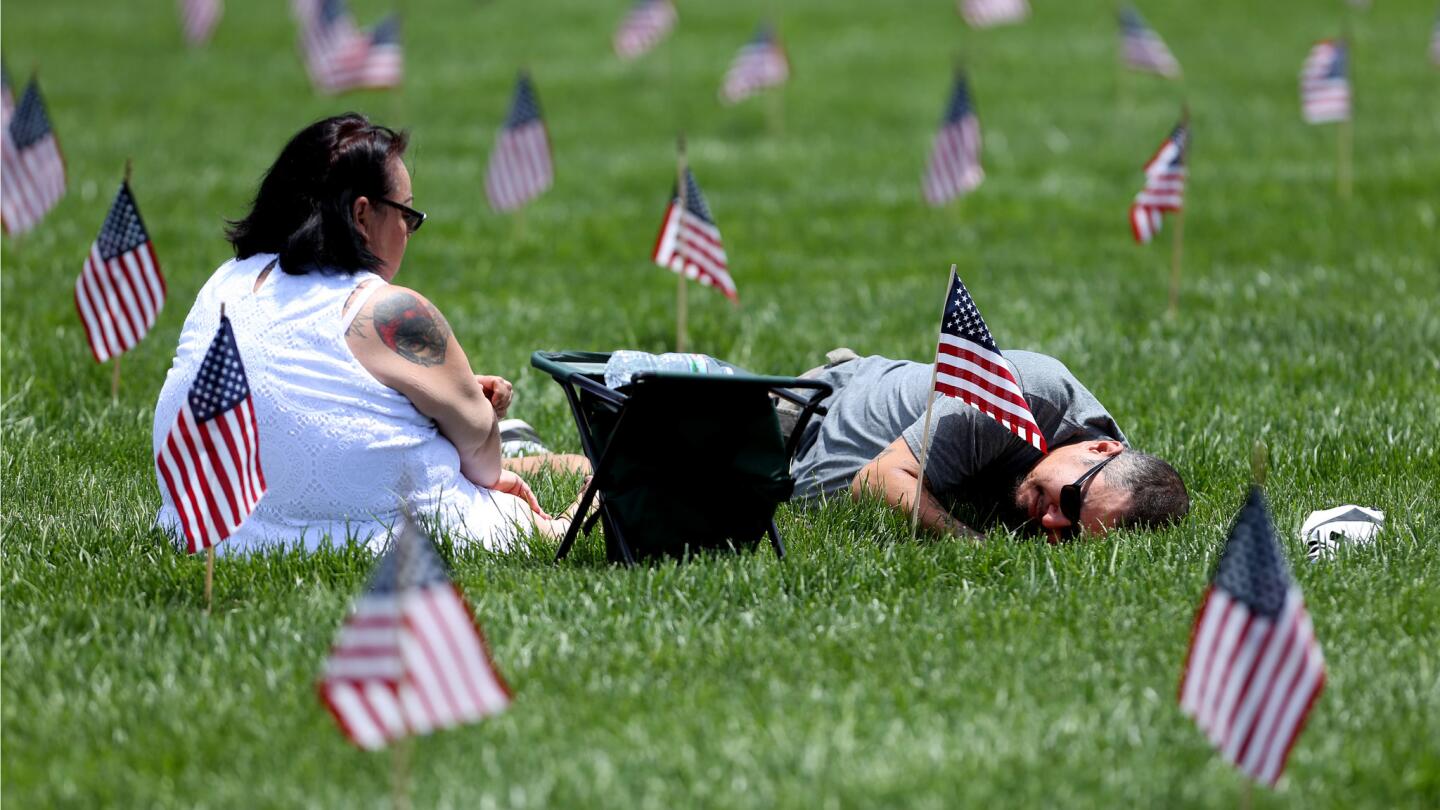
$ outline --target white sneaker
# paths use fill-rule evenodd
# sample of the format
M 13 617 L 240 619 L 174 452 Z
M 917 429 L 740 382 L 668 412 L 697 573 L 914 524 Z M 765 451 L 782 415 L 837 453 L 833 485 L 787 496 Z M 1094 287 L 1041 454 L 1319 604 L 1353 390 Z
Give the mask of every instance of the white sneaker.
M 499 429 L 501 444 L 501 454 L 503 458 L 515 458 L 536 455 L 550 454 L 550 450 L 544 446 L 538 434 L 531 425 L 520 419 L 510 418 L 499 421 Z

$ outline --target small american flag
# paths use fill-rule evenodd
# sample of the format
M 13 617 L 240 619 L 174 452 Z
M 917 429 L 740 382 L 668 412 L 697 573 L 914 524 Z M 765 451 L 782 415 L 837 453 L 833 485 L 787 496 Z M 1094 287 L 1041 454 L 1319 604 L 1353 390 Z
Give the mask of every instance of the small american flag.
M 356 602 L 329 654 L 318 688 L 320 696 L 348 738 L 362 749 L 377 749 L 396 739 L 479 720 L 507 708 L 512 696 L 497 671 L 475 620 L 430 540 L 408 515 L 401 532 L 394 537 L 365 593 Z
M 1008 430 L 1043 453 L 1048 452 L 1047 442 L 1032 413 L 1010 364 L 1000 352 L 964 284 L 953 270 L 939 335 L 935 391 L 940 394 L 957 398 L 997 420 Z
M 166 297 L 166 284 L 128 182 L 123 182 L 75 284 L 75 302 L 96 362 L 102 362 L 135 346 L 153 325 Z
M 670 269 L 704 285 L 717 287 L 731 302 L 738 302 L 737 290 L 728 269 L 727 258 L 720 232 L 706 201 L 693 175 L 687 166 L 684 173 L 686 185 L 685 206 L 681 208 L 678 189 L 672 193 L 652 255 L 656 264 Z
M 1182 210 L 1186 176 L 1185 158 L 1190 138 L 1187 121 L 1182 119 L 1144 167 L 1146 179 L 1145 185 L 1135 198 L 1130 209 L 1130 219 L 1133 236 L 1138 243 L 1147 244 L 1161 228 L 1163 212 Z
M 0 221 L 6 234 L 18 234 L 30 230 L 56 205 L 67 189 L 64 160 L 40 93 L 37 80 L 32 78 L 6 123 L 0 157 Z
M 266 486 L 260 460 L 258 427 L 248 384 L 230 320 L 222 314 L 220 326 L 200 366 L 194 382 L 161 449 L 156 456 L 157 472 L 180 518 L 190 554 L 217 545 L 240 527 L 264 494 Z
M 790 76 L 790 64 L 771 24 L 762 23 L 753 38 L 741 49 L 732 62 L 724 78 L 720 93 L 721 100 L 733 105 L 763 89 L 785 83 Z
M 960 13 L 967 24 L 974 28 L 986 28 L 1023 21 L 1028 17 L 1030 10 L 1027 0 L 960 0 Z
M 1132 7 L 1124 7 L 1118 12 L 1121 31 L 1122 57 L 1126 66 L 1136 70 L 1155 73 L 1168 78 L 1178 78 L 1181 73 L 1180 65 L 1157 33 L 1147 25 L 1137 10 Z
M 356 89 L 394 87 L 403 79 L 403 53 L 399 39 L 399 19 L 392 14 L 369 32 L 361 32 L 343 0 L 295 0 L 294 7 L 301 29 L 300 45 L 312 83 L 320 91 L 333 94 Z
M 191 45 L 200 45 L 208 41 L 223 13 L 223 0 L 179 0 L 182 28 L 185 39 Z
M 1351 113 L 1351 97 L 1347 70 L 1348 50 L 1344 40 L 1321 40 L 1314 45 L 1304 61 L 1300 75 L 1300 88 L 1303 117 L 1308 124 L 1319 124 L 1349 120 Z
M 1430 44 L 1430 58 L 1433 65 L 1440 66 L 1440 16 L 1437 20 L 1432 30 L 1432 36 Z
M 941 205 L 976 188 L 985 177 L 980 161 L 981 141 L 980 128 L 964 74 L 957 74 L 953 91 L 943 120 L 934 140 L 926 172 L 922 182 L 925 199 L 932 205 Z
M 1325 683 L 1324 660 L 1299 590 L 1291 580 L 1262 495 L 1257 486 L 1238 515 L 1195 620 L 1187 659 L 1179 690 L 1179 703 L 1226 759 L 1256 781 L 1271 785 L 1279 780 L 1289 753 Z
M 664 39 L 673 28 L 678 18 L 677 11 L 671 0 L 637 0 L 615 33 L 613 43 L 616 54 L 623 59 L 629 60 L 637 58 L 647 52 Z
M 522 70 L 517 80 L 509 114 L 501 129 L 489 162 L 485 184 L 487 197 L 494 210 L 507 211 L 517 209 L 549 188 L 553 182 L 553 166 L 551 148 L 535 89 L 529 75 Z
M 404 78 L 404 55 L 400 38 L 401 26 L 399 14 L 391 14 L 380 21 L 369 32 L 369 46 L 355 82 L 356 87 L 374 89 L 390 88 L 398 86 Z

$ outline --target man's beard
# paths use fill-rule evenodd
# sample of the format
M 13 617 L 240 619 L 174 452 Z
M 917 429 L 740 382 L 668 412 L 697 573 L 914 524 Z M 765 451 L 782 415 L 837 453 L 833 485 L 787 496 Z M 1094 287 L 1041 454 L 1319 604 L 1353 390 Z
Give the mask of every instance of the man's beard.
M 1033 534 L 1041 532 L 1039 522 L 1031 519 L 1027 508 L 1020 505 L 1019 499 L 1032 477 L 1028 473 L 1019 479 L 1011 489 L 1006 504 L 998 510 L 997 518 L 999 522 L 1019 534 Z

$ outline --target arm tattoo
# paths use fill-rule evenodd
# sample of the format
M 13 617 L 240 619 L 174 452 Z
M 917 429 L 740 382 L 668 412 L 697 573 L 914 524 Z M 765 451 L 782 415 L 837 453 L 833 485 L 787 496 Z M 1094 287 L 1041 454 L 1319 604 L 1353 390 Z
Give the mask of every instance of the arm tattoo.
M 369 336 L 366 327 L 367 323 L 373 325 L 373 316 L 362 311 L 355 316 L 346 328 L 344 335 L 348 338 L 352 336 L 363 340 Z
M 389 296 L 374 305 L 371 324 L 383 342 L 403 358 L 415 364 L 428 367 L 443 364 L 451 332 L 443 316 L 431 305 L 408 291 Z

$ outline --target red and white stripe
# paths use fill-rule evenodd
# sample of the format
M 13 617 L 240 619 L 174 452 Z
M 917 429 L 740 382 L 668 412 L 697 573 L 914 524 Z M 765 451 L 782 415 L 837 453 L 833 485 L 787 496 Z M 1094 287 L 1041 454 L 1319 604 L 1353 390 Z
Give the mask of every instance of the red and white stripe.
M 453 583 L 445 582 L 420 588 L 362 596 L 342 628 L 319 684 L 320 696 L 350 740 L 363 749 L 378 749 L 395 739 L 471 722 L 504 710 L 511 701 L 511 693 L 494 666 L 482 636 L 463 598 Z
M 1124 62 L 1132 69 L 1152 72 L 1167 78 L 1178 78 L 1182 72 L 1180 64 L 1157 33 L 1149 29 L 1123 38 Z
M 985 175 L 980 161 L 981 135 L 978 119 L 973 113 L 966 115 L 957 122 L 942 127 L 936 134 L 923 184 L 924 198 L 932 205 L 941 205 L 978 187 Z
M 404 66 L 403 46 L 397 42 L 379 44 L 367 43 L 364 57 L 344 89 L 360 88 L 371 89 L 394 88 L 403 82 Z
M 336 93 L 362 86 L 361 81 L 367 69 L 368 55 L 371 49 L 369 37 L 359 30 L 352 16 L 347 12 L 328 23 L 323 19 L 320 0 L 295 0 L 293 7 L 301 26 L 301 48 L 312 84 L 324 93 Z
M 684 215 L 678 200 L 671 199 L 651 257 L 655 262 L 703 285 L 717 287 L 730 301 L 738 303 L 738 294 L 734 281 L 728 271 L 728 261 L 718 227 L 692 215 Z
M 166 297 L 166 285 L 151 243 L 147 241 L 134 249 L 107 260 L 100 255 L 98 239 L 93 245 L 75 285 L 75 302 L 93 355 L 97 362 L 103 362 L 128 350 L 137 344 L 154 324 Z
M 179 0 L 182 28 L 185 39 L 191 45 L 200 45 L 208 41 L 220 19 L 223 11 L 223 0 Z
M 625 60 L 635 59 L 647 52 L 666 37 L 673 28 L 678 18 L 676 8 L 670 0 L 649 0 L 637 4 L 627 15 L 615 33 L 613 43 L 616 55 Z
M 1145 166 L 1146 183 L 1134 199 L 1130 211 L 1132 234 L 1138 243 L 1148 244 L 1161 229 L 1163 212 L 1182 210 L 1186 178 L 1186 167 L 1174 163 L 1181 148 L 1172 137 L 1168 139 Z
M 766 88 L 779 85 L 788 81 L 790 70 L 788 59 L 778 43 L 772 41 L 763 43 L 746 45 L 735 58 L 724 79 L 720 93 L 721 100 L 729 104 L 734 104 Z
M 517 209 L 549 188 L 553 183 L 553 160 L 547 131 L 543 122 L 539 119 L 512 129 L 502 129 L 489 162 L 485 184 L 486 194 L 492 208 L 501 212 Z
M 1351 116 L 1351 93 L 1348 75 L 1330 76 L 1332 62 L 1337 58 L 1336 45 L 1328 40 L 1316 44 L 1309 53 L 1302 67 L 1300 87 L 1303 119 L 1310 124 L 1332 123 L 1349 120 Z
M 960 13 L 967 24 L 974 28 L 985 28 L 1019 22 L 1027 18 L 1030 10 L 1027 0 L 960 0 Z
M 64 195 L 66 188 L 65 164 L 58 142 L 53 132 L 22 150 L 16 146 L 11 138 L 7 121 L 0 147 L 0 184 L 4 185 L 0 193 L 0 218 L 3 222 L 4 232 L 12 235 L 26 232 L 39 223 Z
M 189 553 L 195 553 L 218 544 L 239 528 L 258 503 L 266 488 L 259 453 L 259 435 L 252 399 L 247 396 L 238 406 L 225 411 L 203 424 L 197 422 L 187 396 L 156 459 L 157 469 L 178 514 L 187 539 Z
M 958 398 L 998 421 L 1010 431 L 1043 453 L 1048 452 L 1047 442 L 1031 411 L 1009 362 L 1001 355 L 975 343 L 941 332 L 937 354 L 936 392 Z
M 1292 584 L 1288 590 L 1282 608 L 1274 620 L 1252 613 L 1244 603 L 1232 599 L 1225 591 L 1211 587 L 1196 618 L 1179 695 L 1182 711 L 1191 716 L 1224 757 L 1258 782 L 1273 785 L 1283 771 L 1288 755 L 1325 683 L 1323 657 L 1300 593 Z

